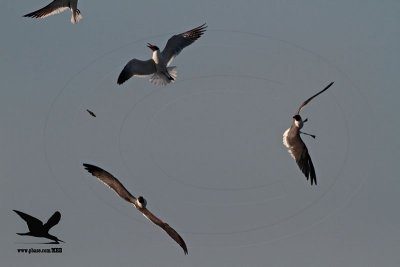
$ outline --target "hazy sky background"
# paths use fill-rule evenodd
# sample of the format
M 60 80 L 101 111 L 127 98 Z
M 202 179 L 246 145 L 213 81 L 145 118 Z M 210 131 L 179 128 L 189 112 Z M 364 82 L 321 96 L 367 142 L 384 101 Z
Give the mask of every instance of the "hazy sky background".
M 0 30 L 2 34 L 0 45 L 1 94 L 0 99 L 0 172 L 2 184 L 0 194 L 1 233 L 0 256 L 2 266 L 338 266 L 400 266 L 400 216 L 398 211 L 400 180 L 395 172 L 400 156 L 399 127 L 400 1 L 193 1 L 80 0 L 78 4 L 84 18 L 77 26 L 70 23 L 70 11 L 38 21 L 21 16 L 48 4 L 48 0 L 23 1 L 1 0 Z M 205 22 L 210 26 L 205 34 L 176 58 L 173 65 L 178 67 L 178 81 L 166 87 L 156 87 L 144 79 L 133 78 L 120 86 L 115 83 L 124 65 L 132 58 L 147 59 L 151 54 L 145 43 L 151 42 L 163 47 L 170 36 L 200 25 Z M 302 116 L 310 118 L 303 130 L 318 135 L 316 140 L 304 136 L 317 172 L 318 186 L 310 186 L 282 144 L 282 133 L 291 125 L 291 117 L 301 103 L 331 81 L 336 81 L 333 86 L 303 109 Z M 83 169 L 83 162 L 97 165 L 117 176 L 134 195 L 142 195 L 148 200 L 148 208 L 178 231 L 186 241 L 189 251 L 188 256 L 163 232 Z M 15 235 L 28 229 L 13 209 L 25 212 L 45 221 L 58 209 L 62 215 L 61 222 L 50 231 L 64 241 L 62 254 L 18 254 L 17 248 L 48 248 L 53 246 L 38 244 L 47 240 Z M 94 119 L 86 111 L 87 107 L 98 115 Z

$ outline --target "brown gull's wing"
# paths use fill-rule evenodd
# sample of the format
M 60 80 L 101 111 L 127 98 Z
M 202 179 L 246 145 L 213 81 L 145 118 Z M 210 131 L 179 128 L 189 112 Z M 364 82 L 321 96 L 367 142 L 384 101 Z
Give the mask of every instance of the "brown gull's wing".
M 316 186 L 317 184 L 315 169 L 308 151 L 307 147 L 304 145 L 304 147 L 299 155 L 295 156 L 295 158 L 296 162 L 300 169 L 307 179 L 307 180 L 311 179 L 311 185 L 315 184 Z
M 114 190 L 120 197 L 133 204 L 136 206 L 135 202 L 136 198 L 125 188 L 119 180 L 109 173 L 99 167 L 89 164 L 84 163 L 83 165 L 87 171 L 97 178 L 110 188 Z
M 302 108 L 308 104 L 311 100 L 325 91 L 330 87 L 331 87 L 334 82 L 331 82 L 331 83 L 327 85 L 324 89 L 314 95 L 302 103 L 298 109 L 296 115 L 300 115 L 299 114 Z
M 307 179 L 311 178 L 311 185 L 317 184 L 315 169 L 310 156 L 307 148 L 305 144 L 301 138 L 299 134 L 293 134 L 293 128 L 289 128 L 284 134 L 284 138 L 283 143 L 287 147 L 290 154 L 294 159 L 300 169 Z
M 174 240 L 181 246 L 184 251 L 185 254 L 189 254 L 188 253 L 187 247 L 184 240 L 183 239 L 174 229 L 157 217 L 146 208 L 139 208 L 139 211 L 141 211 L 145 217 L 149 219 L 150 221 L 159 226 Z

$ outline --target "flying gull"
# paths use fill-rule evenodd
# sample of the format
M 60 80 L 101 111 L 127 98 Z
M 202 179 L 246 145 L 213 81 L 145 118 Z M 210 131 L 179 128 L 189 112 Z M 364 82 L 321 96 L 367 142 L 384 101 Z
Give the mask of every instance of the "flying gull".
M 55 0 L 43 8 L 42 8 L 33 12 L 24 15 L 24 17 L 41 18 L 47 17 L 53 15 L 61 13 L 69 9 L 71 10 L 72 14 L 71 19 L 71 23 L 75 24 L 79 22 L 82 18 L 81 11 L 77 8 L 77 4 L 78 0 Z
M 146 208 L 147 202 L 142 196 L 135 197 L 124 187 L 120 181 L 111 174 L 104 170 L 99 167 L 89 164 L 83 164 L 83 165 L 87 171 L 97 178 L 110 188 L 112 189 L 122 198 L 134 205 L 134 207 L 138 210 L 148 219 L 152 222 L 160 227 L 173 239 L 183 248 L 185 254 L 188 254 L 187 246 L 182 238 L 174 229 L 157 217 Z
M 306 177 L 307 179 L 311 178 L 311 185 L 317 184 L 315 169 L 310 156 L 307 148 L 300 136 L 300 134 L 308 135 L 315 138 L 315 135 L 308 134 L 300 131 L 302 129 L 303 125 L 308 119 L 303 120 L 299 114 L 303 107 L 304 107 L 314 98 L 328 89 L 334 83 L 332 82 L 325 87 L 325 88 L 302 103 L 293 117 L 292 126 L 286 130 L 283 135 L 283 144 L 287 147 L 290 154 L 295 160 L 300 169 Z
M 160 50 L 157 46 L 150 43 L 146 46 L 153 51 L 151 59 L 143 61 L 144 60 L 133 59 L 128 62 L 118 77 L 117 83 L 121 84 L 133 76 L 151 76 L 149 81 L 157 85 L 166 85 L 175 80 L 177 76 L 176 66 L 169 66 L 173 60 L 183 49 L 191 44 L 203 35 L 207 27 L 205 23 L 204 24 L 191 30 L 173 36 L 168 40 L 166 46 L 161 53 Z

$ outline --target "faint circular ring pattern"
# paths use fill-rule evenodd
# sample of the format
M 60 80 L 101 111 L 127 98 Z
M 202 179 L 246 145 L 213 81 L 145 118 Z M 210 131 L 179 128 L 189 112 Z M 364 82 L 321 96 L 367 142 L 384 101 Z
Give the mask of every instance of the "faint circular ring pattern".
M 263 76 L 265 70 L 249 70 L 251 61 L 256 58 L 267 61 L 278 62 L 273 55 L 279 49 L 297 56 L 296 61 L 306 60 L 319 62 L 318 69 L 308 76 L 327 76 L 325 80 L 332 79 L 341 83 L 359 93 L 350 80 L 327 61 L 315 54 L 297 46 L 280 40 L 256 34 L 222 30 L 210 30 L 207 34 L 214 35 L 217 45 L 213 43 L 215 54 L 233 53 L 235 49 L 244 47 L 250 44 L 226 45 L 226 39 L 241 38 L 256 46 L 249 55 L 248 62 L 245 57 L 240 59 L 240 66 L 231 66 L 231 62 L 226 63 L 216 62 L 212 68 L 199 70 L 184 63 L 177 63 L 178 70 L 183 69 L 192 75 L 179 76 L 176 84 L 163 88 L 156 88 L 145 82 L 134 79 L 118 90 L 129 91 L 126 100 L 121 105 L 118 119 L 109 126 L 120 130 L 109 138 L 100 140 L 117 146 L 117 151 L 111 152 L 110 157 L 119 157 L 133 178 L 141 178 L 130 182 L 133 188 L 145 188 L 152 197 L 151 203 L 162 204 L 165 197 L 169 198 L 165 212 L 179 214 L 178 210 L 191 210 L 191 204 L 196 208 L 195 217 L 204 217 L 213 205 L 217 214 L 222 213 L 221 217 L 238 223 L 227 227 L 224 221 L 209 222 L 206 229 L 186 227 L 183 222 L 183 232 L 197 239 L 193 246 L 209 245 L 222 246 L 227 239 L 232 239 L 232 244 L 243 244 L 243 234 L 252 234 L 244 244 L 254 244 L 291 235 L 322 220 L 349 200 L 363 180 L 358 177 L 350 181 L 350 187 L 345 189 L 346 168 L 349 164 L 348 149 L 352 152 L 350 138 L 356 126 L 351 126 L 353 122 L 348 120 L 339 97 L 334 97 L 338 91 L 326 95 L 320 102 L 327 102 L 329 98 L 334 98 L 333 109 L 339 113 L 338 122 L 344 130 L 341 135 L 346 141 L 336 148 L 345 150 L 337 153 L 343 157 L 335 160 L 333 176 L 326 180 L 326 186 L 322 185 L 297 195 L 293 194 L 300 186 L 309 187 L 298 170 L 291 168 L 294 180 L 279 176 L 279 172 L 272 175 L 259 165 L 255 176 L 246 183 L 236 180 L 236 186 L 223 186 L 223 179 L 217 184 L 210 180 L 201 181 L 193 180 L 186 181 L 184 176 L 174 173 L 176 165 L 182 167 L 178 162 L 173 162 L 169 156 L 171 151 L 180 156 L 172 159 L 184 161 L 187 151 L 159 150 L 167 147 L 168 135 L 164 136 L 159 132 L 174 133 L 174 129 L 168 129 L 168 119 L 180 126 L 185 121 L 184 116 L 174 121 L 172 115 L 176 115 L 185 108 L 190 118 L 195 118 L 199 113 L 191 113 L 190 106 L 195 106 L 197 112 L 201 104 L 199 98 L 205 103 L 215 97 L 237 115 L 242 114 L 257 117 L 254 122 L 275 125 L 275 117 L 268 114 L 278 112 L 267 108 L 271 101 L 290 99 L 292 85 L 282 78 L 275 81 L 273 72 L 267 74 L 268 79 Z M 95 81 L 89 94 L 81 98 L 79 103 L 66 109 L 75 108 L 70 126 L 76 123 L 75 118 L 82 116 L 82 107 L 94 101 L 91 99 L 94 92 L 99 95 L 96 100 L 106 101 L 114 91 L 108 86 L 115 85 L 115 79 L 122 62 L 117 63 L 111 59 L 128 46 L 122 46 L 96 59 L 84 69 L 77 73 L 65 86 L 56 97 L 49 113 L 44 130 L 45 153 L 53 176 L 57 177 L 58 169 L 53 170 L 58 150 L 54 144 L 47 141 L 56 135 L 54 129 L 55 114 L 67 113 L 62 102 L 69 96 L 64 89 L 73 90 L 72 88 L 84 87 L 86 75 L 96 73 L 99 79 Z M 245 107 L 254 100 L 263 98 L 266 108 L 259 103 L 247 111 L 242 109 L 234 110 L 236 100 L 241 97 L 247 101 Z M 256 205 L 258 211 L 269 215 L 249 225 L 240 220 L 243 216 L 254 217 L 256 211 L 242 208 Z M 171 203 L 179 203 L 178 199 L 169 196 L 169 187 L 178 188 L 185 200 L 176 210 Z M 236 120 L 216 109 L 218 102 L 207 104 L 216 110 L 216 119 L 225 120 L 230 118 L 232 126 Z M 242 133 L 248 137 L 254 134 L 261 142 L 261 131 L 266 129 L 255 125 L 251 131 Z M 303 73 L 296 64 L 292 71 L 284 63 L 278 68 L 301 76 Z M 191 54 L 201 53 L 207 46 L 199 42 L 196 49 L 191 49 Z M 256 88 L 234 88 L 241 83 L 254 83 Z M 72 141 L 78 134 L 69 129 L 64 136 Z M 331 201 L 337 192 L 343 197 L 332 208 Z M 307 93 L 303 91 L 296 93 L 297 104 L 304 99 Z M 285 128 L 279 129 L 280 135 L 290 124 L 290 111 L 286 115 Z M 86 147 L 71 146 L 72 154 L 78 154 Z M 69 192 L 73 190 L 71 186 L 60 179 L 56 179 Z M 318 130 L 318 124 L 312 122 L 316 114 L 310 113 L 310 123 Z M 274 205 L 279 202 L 280 208 L 279 215 L 274 215 Z M 272 52 L 263 54 L 264 46 L 276 49 Z M 270 159 L 267 153 L 261 149 L 258 153 L 264 156 L 266 161 Z M 276 139 L 272 138 L 264 131 L 265 137 L 272 144 Z M 105 65 L 108 60 L 114 62 L 114 69 Z M 212 236 L 218 236 L 219 241 L 209 243 Z M 257 148 L 251 141 L 245 149 Z M 278 148 L 289 158 L 281 143 Z M 138 169 L 145 173 L 148 178 L 140 177 Z M 210 162 L 204 162 L 216 170 L 221 171 Z M 112 119 L 103 117 L 105 126 Z M 197 67 L 210 63 L 199 61 Z M 335 77 L 328 77 L 329 71 L 335 73 Z M 265 121 L 259 116 L 265 111 Z M 207 122 L 203 115 L 202 119 L 203 127 Z M 222 197 L 227 203 L 217 203 Z M 132 57 L 130 49 L 125 58 Z M 225 143 L 223 148 L 228 149 L 230 143 Z M 365 102 L 354 103 L 364 107 Z M 214 123 L 223 131 L 223 125 Z M 322 166 L 318 165 L 317 172 L 322 171 Z M 131 151 L 146 152 L 138 155 Z M 180 57 L 187 57 L 185 50 Z M 271 93 L 276 99 L 269 100 Z M 245 122 L 243 117 L 236 122 Z M 321 147 L 323 141 L 315 143 Z M 215 132 L 216 142 L 220 140 Z M 238 213 L 237 209 L 248 212 Z M 129 44 L 139 44 L 138 40 Z M 99 66 L 103 66 L 105 70 L 99 70 Z M 243 92 L 249 92 L 250 96 L 246 96 Z M 179 144 L 179 140 L 173 140 L 175 144 Z M 222 35 L 225 40 L 216 38 Z M 147 41 L 152 37 L 140 39 Z M 270 89 L 262 91 L 263 86 Z M 306 144 L 314 142 L 307 139 Z M 293 183 L 297 179 L 302 183 Z M 242 158 L 237 157 L 235 163 Z M 264 174 L 266 180 L 261 179 Z M 249 121 L 247 126 L 252 127 Z M 188 171 L 183 169 L 182 174 Z

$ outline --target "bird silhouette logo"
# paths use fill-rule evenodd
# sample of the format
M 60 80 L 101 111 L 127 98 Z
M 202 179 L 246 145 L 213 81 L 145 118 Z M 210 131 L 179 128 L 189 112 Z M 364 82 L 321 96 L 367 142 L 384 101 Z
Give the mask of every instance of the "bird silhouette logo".
M 29 230 L 29 232 L 25 233 L 16 233 L 21 236 L 26 235 L 35 237 L 46 238 L 54 241 L 49 243 L 50 244 L 59 244 L 59 242 L 65 242 L 48 233 L 51 228 L 57 224 L 58 224 L 61 218 L 61 214 L 58 210 L 51 216 L 45 224 L 43 224 L 43 222 L 36 218 L 32 216 L 22 212 L 21 211 L 13 210 L 15 212 L 26 222 Z

